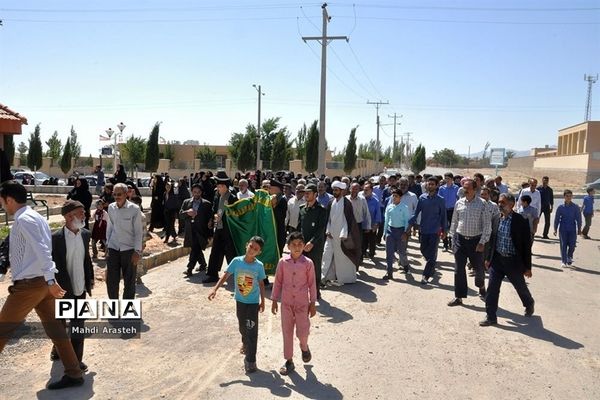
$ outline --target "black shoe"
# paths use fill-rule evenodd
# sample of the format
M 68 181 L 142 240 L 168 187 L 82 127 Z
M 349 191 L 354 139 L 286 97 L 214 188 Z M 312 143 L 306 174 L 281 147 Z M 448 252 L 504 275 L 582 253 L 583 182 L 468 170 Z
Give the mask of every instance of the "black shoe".
M 244 366 L 246 373 L 252 373 L 257 371 L 257 367 L 256 362 L 249 362 L 245 360 L 244 361 Z
M 213 283 L 218 282 L 219 278 L 214 276 L 209 275 L 201 282 L 205 284 L 208 283 Z
M 191 269 L 188 269 L 182 273 L 187 277 L 191 277 L 193 275 L 193 271 Z
M 533 303 L 529 306 L 525 308 L 525 313 L 523 314 L 527 317 L 531 317 L 534 313 L 534 306 L 535 302 L 531 302 Z
M 295 366 L 292 360 L 287 360 L 284 365 L 280 368 L 279 372 L 280 374 L 285 376 L 289 374 L 295 370 Z
M 403 272 L 406 274 L 410 273 L 410 267 L 408 264 L 407 266 L 403 266 Z
M 455 298 L 446 304 L 451 307 L 462 305 L 463 303 L 461 298 Z
M 47 389 L 52 390 L 61 389 L 69 387 L 81 386 L 84 382 L 84 377 L 74 378 L 65 375 L 58 381 L 52 382 L 47 385 Z
M 196 268 L 196 272 L 200 272 L 208 270 L 207 269 L 207 264 L 203 264 Z
M 391 273 L 387 273 L 386 275 L 382 277 L 382 279 L 387 281 L 388 280 L 392 280 L 393 278 L 393 274 Z
M 50 359 L 51 361 L 55 361 L 60 360 L 60 357 L 57 351 L 53 348 L 53 349 L 50 354 Z
M 86 372 L 88 371 L 88 367 L 84 362 L 80 362 L 80 368 L 82 372 Z
M 496 320 L 491 320 L 487 318 L 479 322 L 479 325 L 483 327 L 494 325 L 498 324 Z
M 312 355 L 309 348 L 307 348 L 307 351 L 302 351 L 301 349 L 302 357 L 303 362 L 307 363 L 311 361 L 312 357 Z

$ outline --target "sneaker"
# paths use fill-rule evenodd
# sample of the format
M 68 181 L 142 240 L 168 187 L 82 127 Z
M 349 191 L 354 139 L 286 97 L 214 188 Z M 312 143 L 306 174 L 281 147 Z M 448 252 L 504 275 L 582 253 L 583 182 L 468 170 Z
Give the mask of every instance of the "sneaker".
M 566 263 L 562 263 L 561 265 L 561 269 L 562 267 L 563 269 L 567 267 L 567 264 Z
M 83 385 L 84 381 L 83 377 L 74 378 L 67 375 L 64 375 L 60 380 L 47 384 L 47 389 L 52 390 L 63 389 L 63 388 L 79 386 Z
M 424 276 L 423 276 L 420 282 L 421 284 L 425 285 L 429 283 L 429 278 L 428 278 Z

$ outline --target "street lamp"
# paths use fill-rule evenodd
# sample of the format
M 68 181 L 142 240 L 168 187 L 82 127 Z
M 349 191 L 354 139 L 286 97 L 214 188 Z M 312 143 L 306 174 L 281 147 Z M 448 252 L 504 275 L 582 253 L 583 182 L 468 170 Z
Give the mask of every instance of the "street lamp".
M 113 170 L 116 171 L 116 136 L 115 131 L 111 128 L 109 128 L 105 131 L 109 139 L 110 139 L 114 136 L 112 135 L 115 134 L 114 138 L 113 157 L 114 155 Z
M 124 130 L 126 126 L 123 122 L 120 122 L 117 126 L 120 132 L 120 136 L 122 140 L 123 129 Z M 115 135 L 115 152 L 114 156 L 115 168 L 116 168 L 117 155 L 116 151 L 117 143 L 117 139 Z
M 261 89 L 261 85 L 259 85 L 253 84 L 252 86 L 257 90 L 258 94 L 258 112 L 257 135 L 257 147 L 256 170 L 260 170 L 260 159 L 261 139 L 260 133 L 261 125 L 261 96 L 265 96 L 265 93 L 262 93 Z

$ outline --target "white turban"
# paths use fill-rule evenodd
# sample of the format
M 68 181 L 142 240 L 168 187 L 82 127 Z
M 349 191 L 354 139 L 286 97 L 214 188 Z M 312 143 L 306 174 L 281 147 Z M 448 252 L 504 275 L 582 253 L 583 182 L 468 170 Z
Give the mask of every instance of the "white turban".
M 346 185 L 345 183 L 338 181 L 334 181 L 332 184 L 332 188 L 337 188 L 343 190 L 345 190 L 347 186 Z

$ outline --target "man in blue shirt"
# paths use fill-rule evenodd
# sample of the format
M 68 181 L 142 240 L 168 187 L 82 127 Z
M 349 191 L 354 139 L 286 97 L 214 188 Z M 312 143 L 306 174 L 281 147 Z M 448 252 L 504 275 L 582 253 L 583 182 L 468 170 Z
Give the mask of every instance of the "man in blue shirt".
M 564 204 L 559 205 L 557 208 L 554 221 L 554 236 L 559 232 L 561 259 L 562 262 L 561 267 L 571 266 L 577 239 L 577 235 L 581 234 L 581 213 L 578 205 L 572 203 L 572 191 L 568 190 L 564 190 Z
M 409 220 L 410 225 L 415 225 L 418 217 L 421 214 L 419 239 L 420 241 L 420 250 L 426 262 L 421 283 L 426 284 L 433 275 L 437 259 L 437 255 L 440 231 L 445 238 L 447 229 L 446 212 L 444 199 L 436 193 L 438 183 L 436 178 L 430 177 L 427 182 L 427 193 L 422 194 L 419 198 L 416 210 L 414 216 Z
M 444 200 L 445 204 L 447 225 L 446 229 L 448 229 L 450 223 L 451 223 L 455 205 L 458 198 L 458 192 L 459 188 L 454 182 L 454 178 L 452 172 L 447 172 L 444 176 L 445 181 L 444 185 L 440 186 L 438 193 Z M 448 234 L 444 239 L 444 250 L 449 251 L 447 250 L 452 249 L 451 237 Z
M 371 182 L 364 183 L 362 195 L 366 199 L 371 219 L 371 229 L 367 230 L 363 230 L 363 257 L 367 256 L 367 249 L 368 251 L 368 257 L 373 258 L 375 254 L 376 238 L 377 232 L 379 227 L 382 223 L 382 216 L 379 198 L 372 192 L 374 191 Z
M 588 235 L 591 225 L 592 219 L 594 212 L 594 200 L 595 190 L 592 188 L 588 188 L 587 191 L 588 195 L 583 198 L 583 204 L 582 213 L 585 221 L 585 225 L 582 231 L 582 234 L 585 239 L 591 239 Z

